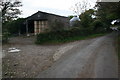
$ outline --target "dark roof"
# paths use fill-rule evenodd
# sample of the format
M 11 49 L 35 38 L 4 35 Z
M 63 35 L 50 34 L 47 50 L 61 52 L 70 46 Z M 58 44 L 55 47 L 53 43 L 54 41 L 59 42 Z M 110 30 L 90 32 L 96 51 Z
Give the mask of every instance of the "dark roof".
M 32 20 L 33 18 L 33 20 L 46 19 L 46 18 L 48 15 L 52 15 L 65 18 L 69 18 L 67 17 L 58 15 L 50 13 L 39 11 L 30 16 L 25 19 L 30 20 L 28 19 Z M 38 17 L 39 14 L 43 16 Z M 38 14 L 38 15 L 37 16 L 37 14 Z
M 42 11 L 37 11 L 45 14 L 47 14 L 57 16 L 65 18 L 69 18 L 67 17 L 58 15 L 51 13 L 44 12 Z

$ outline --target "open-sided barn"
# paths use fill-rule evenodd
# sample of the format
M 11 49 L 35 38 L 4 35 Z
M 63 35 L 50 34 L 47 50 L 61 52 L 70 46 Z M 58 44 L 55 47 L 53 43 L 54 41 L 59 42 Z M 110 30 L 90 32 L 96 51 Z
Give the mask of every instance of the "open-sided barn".
M 53 23 L 57 21 L 62 23 L 63 24 L 62 27 L 64 24 L 64 29 L 67 29 L 69 26 L 69 21 L 68 17 L 61 16 L 53 14 L 40 11 L 38 11 L 38 12 L 26 18 L 26 23 L 25 21 L 26 26 L 26 30 L 27 34 L 30 33 L 34 33 L 35 35 L 46 31 L 48 29 L 50 29 L 50 27 Z

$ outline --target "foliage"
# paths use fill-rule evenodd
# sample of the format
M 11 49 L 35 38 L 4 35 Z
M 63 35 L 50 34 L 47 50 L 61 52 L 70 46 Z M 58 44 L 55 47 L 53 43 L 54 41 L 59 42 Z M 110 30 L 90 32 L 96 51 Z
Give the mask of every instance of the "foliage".
M 93 32 L 88 29 L 86 29 L 82 30 L 78 28 L 74 28 L 70 30 L 58 31 L 50 32 L 46 33 L 42 33 L 38 35 L 37 36 L 36 43 L 39 44 L 51 41 L 65 41 L 71 38 L 78 37 L 82 36 L 80 37 L 85 36 L 92 34 L 92 33 Z
M 92 15 L 94 14 L 94 10 L 90 9 L 80 15 L 81 23 L 81 24 L 83 28 L 87 28 L 92 27 L 90 26 L 93 21 Z
M 60 31 L 64 30 L 64 24 L 60 21 L 56 19 L 55 21 L 50 24 L 50 31 Z
M 93 30 L 97 32 L 101 32 L 105 31 L 105 27 L 102 21 L 100 20 L 96 20 L 92 23 L 93 29 Z
M 119 32 L 120 30 L 120 25 L 118 28 Z
M 25 27 L 23 23 L 24 22 L 24 18 L 19 18 L 19 19 L 8 22 L 3 25 L 4 27 L 3 26 L 3 31 L 6 30 L 12 34 L 24 33 Z
M 88 29 L 89 28 L 90 30 L 91 26 L 91 23 L 95 20 L 92 18 L 92 14 L 93 16 L 95 11 L 92 9 L 90 9 L 86 11 L 79 16 L 80 17 L 80 21 L 75 21 L 73 27 L 79 27 L 81 29 Z
M 68 42 L 72 41 L 85 39 L 92 38 L 99 36 L 102 36 L 106 34 L 105 32 L 103 33 L 96 33 L 91 30 L 91 31 L 88 29 L 86 29 L 82 30 L 78 28 L 74 28 L 70 30 L 68 30 L 55 32 L 51 32 L 47 33 L 38 34 L 36 40 L 36 44 L 51 43 L 61 43 Z
M 73 25 L 71 26 L 81 28 L 82 25 L 81 25 L 80 21 L 75 21 Z
M 69 18 L 69 20 L 73 18 L 75 16 L 71 15 L 67 17 Z
M 23 6 L 22 5 L 20 1 L 18 0 L 3 0 L 1 1 L 0 2 L 0 10 L 2 11 L 2 15 L 3 23 L 6 21 L 10 21 L 14 19 L 18 18 L 18 14 L 21 14 L 21 11 L 17 8 L 19 7 Z
M 108 29 L 111 24 L 111 20 L 112 21 L 116 19 L 120 19 L 120 14 L 119 16 L 120 8 L 120 2 L 111 2 L 113 3 L 109 2 L 99 2 L 101 3 L 97 3 L 96 8 L 97 6 L 97 10 L 96 14 L 97 18 L 101 20 L 106 26 Z
M 3 44 L 8 42 L 10 35 L 10 33 L 6 31 L 7 32 L 3 32 L 2 37 L 2 42 Z

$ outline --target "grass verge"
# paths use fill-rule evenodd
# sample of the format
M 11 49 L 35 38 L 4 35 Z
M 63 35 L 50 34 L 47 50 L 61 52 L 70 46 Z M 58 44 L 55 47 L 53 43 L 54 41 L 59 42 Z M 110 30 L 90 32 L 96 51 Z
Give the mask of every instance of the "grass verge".
M 51 40 L 47 42 L 43 43 L 40 44 L 60 44 L 64 43 L 71 42 L 79 40 L 82 40 L 94 38 L 106 35 L 107 34 L 109 33 L 100 33 L 98 34 L 94 34 L 86 36 L 77 36 L 69 38 L 67 38 L 63 40 Z

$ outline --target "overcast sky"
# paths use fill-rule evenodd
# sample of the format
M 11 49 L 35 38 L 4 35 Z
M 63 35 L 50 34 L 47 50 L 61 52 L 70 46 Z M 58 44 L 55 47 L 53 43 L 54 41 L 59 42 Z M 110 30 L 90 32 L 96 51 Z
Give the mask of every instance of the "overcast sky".
M 22 11 L 22 15 L 19 17 L 27 17 L 37 12 L 37 11 L 41 11 L 55 14 L 63 16 L 67 16 L 75 14 L 74 13 L 71 9 L 72 6 L 77 2 L 82 2 L 82 0 L 22 0 L 22 3 L 23 5 L 21 9 Z M 88 1 L 91 5 L 91 7 L 94 7 L 96 0 L 88 0 Z

